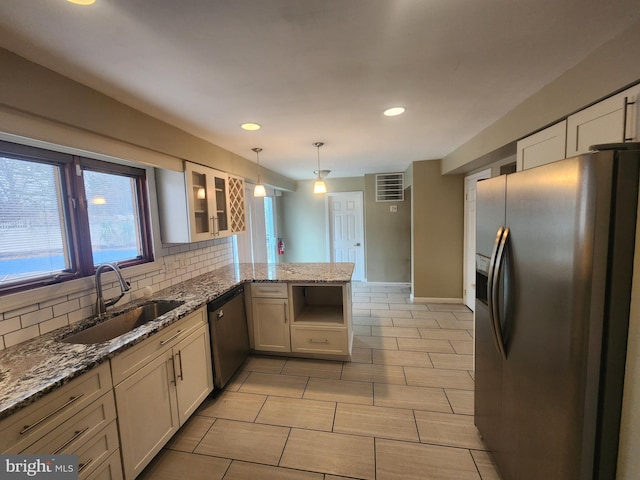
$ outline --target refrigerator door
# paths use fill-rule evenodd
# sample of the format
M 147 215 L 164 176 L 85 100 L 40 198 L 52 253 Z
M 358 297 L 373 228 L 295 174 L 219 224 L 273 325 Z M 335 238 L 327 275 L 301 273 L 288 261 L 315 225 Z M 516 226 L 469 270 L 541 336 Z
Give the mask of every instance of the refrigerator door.
M 475 371 L 476 389 L 474 399 L 475 423 L 482 435 L 484 441 L 496 459 L 501 455 L 501 421 L 502 357 L 496 346 L 494 329 L 490 306 L 489 278 L 490 268 L 493 264 L 492 258 L 496 250 L 496 241 L 501 237 L 505 219 L 506 175 L 478 182 L 477 189 L 476 282 L 475 339 Z
M 584 434 L 586 381 L 589 375 L 598 377 L 597 371 L 587 373 L 594 262 L 606 262 L 606 249 L 600 259 L 595 253 L 596 225 L 608 225 L 608 208 L 612 170 L 612 162 L 597 163 L 595 156 L 582 156 L 529 170 L 508 177 L 506 221 L 511 230 L 505 258 L 508 282 L 504 294 L 509 301 L 504 330 L 507 358 L 503 365 L 502 418 L 502 463 L 500 467 L 505 479 L 534 480 L 543 478 L 568 480 L 592 477 L 581 470 L 584 455 L 592 456 L 594 452 L 585 452 Z

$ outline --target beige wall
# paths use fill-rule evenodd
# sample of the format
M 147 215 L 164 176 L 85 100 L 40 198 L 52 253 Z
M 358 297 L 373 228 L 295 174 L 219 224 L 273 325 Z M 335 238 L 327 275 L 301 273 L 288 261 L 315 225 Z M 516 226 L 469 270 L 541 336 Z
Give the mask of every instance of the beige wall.
M 513 152 L 503 151 L 504 147 L 587 106 L 608 95 L 640 80 L 640 20 L 626 31 L 604 44 L 571 69 L 530 97 L 504 116 L 451 153 L 444 157 L 442 164 L 442 174 L 467 172 L 515 152 L 515 144 L 512 148 Z
M 253 180 L 257 175 L 257 166 L 252 162 L 222 148 L 125 105 L 94 90 L 16 55 L 4 49 L 0 49 L 0 68 L 2 72 L 2 87 L 0 91 L 0 131 L 105 155 L 121 158 L 123 150 L 129 154 L 123 159 L 181 170 L 181 159 L 206 165 Z M 295 182 L 267 169 L 261 169 L 264 183 L 286 189 L 295 189 Z M 254 155 L 248 148 L 247 156 Z
M 365 227 L 366 249 L 366 269 L 368 282 L 410 282 L 411 278 L 411 194 L 410 189 L 405 190 L 405 200 L 401 202 L 376 202 L 375 197 L 376 190 L 375 183 L 375 175 L 365 175 Z M 397 206 L 397 212 L 390 212 L 390 205 Z
M 297 181 L 295 191 L 283 193 L 279 200 L 280 205 L 279 234 L 284 240 L 286 246 L 285 255 L 280 257 L 280 261 L 289 262 L 320 262 L 329 260 L 328 249 L 327 212 L 326 195 L 313 195 L 313 186 L 314 180 Z M 364 191 L 364 177 L 326 179 L 328 192 L 341 192 Z
M 461 299 L 463 286 L 463 200 L 464 184 L 462 175 L 441 175 L 441 162 L 437 160 L 413 162 L 412 213 L 413 243 L 412 248 L 412 292 L 415 299 Z

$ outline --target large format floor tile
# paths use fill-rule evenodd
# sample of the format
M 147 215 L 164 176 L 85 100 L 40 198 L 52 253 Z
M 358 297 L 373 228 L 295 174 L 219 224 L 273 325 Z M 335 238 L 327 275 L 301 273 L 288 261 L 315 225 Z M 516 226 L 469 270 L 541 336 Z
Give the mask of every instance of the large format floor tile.
M 217 390 L 205 401 L 138 478 L 150 480 L 501 480 L 474 424 L 473 411 L 473 314 L 464 305 L 411 303 L 409 287 L 402 285 L 376 285 L 354 282 L 352 288 L 356 308 L 353 313 L 355 335 L 351 362 L 313 360 L 271 355 L 252 355 L 221 392 Z
M 141 480 L 184 480 L 187 471 L 189 480 L 220 480 L 224 477 L 225 473 L 231 462 L 229 459 L 219 458 L 208 456 L 190 454 L 183 452 L 168 450 L 163 450 L 142 473 L 137 478 Z
M 376 440 L 376 480 L 480 480 L 476 466 L 469 450 L 456 448 L 382 440 Z
M 331 431 L 333 425 L 336 405 L 335 402 L 330 402 L 314 400 L 279 397 L 272 396 L 268 398 L 255 422 L 260 423 L 316 430 Z
M 309 377 L 270 374 L 257 372 L 251 372 L 238 391 L 242 393 L 249 393 L 301 398 L 307 383 Z
M 452 410 L 450 403 L 443 389 L 437 388 L 429 388 L 413 386 L 384 384 L 376 383 L 374 386 L 374 405 L 398 408 L 403 408 L 415 410 L 425 410 L 450 413 Z
M 285 445 L 290 428 L 219 419 L 214 424 L 196 448 L 194 453 L 238 460 L 242 460 L 270 465 L 277 465 Z
M 374 480 L 375 472 L 374 438 L 361 436 L 293 429 L 291 433 L 281 460 L 280 465 L 285 467 L 311 471 L 328 473 L 335 475 Z
M 419 440 L 413 413 L 409 410 L 384 407 L 349 404 L 338 404 L 336 411 L 333 432 L 392 439 L 418 442 Z

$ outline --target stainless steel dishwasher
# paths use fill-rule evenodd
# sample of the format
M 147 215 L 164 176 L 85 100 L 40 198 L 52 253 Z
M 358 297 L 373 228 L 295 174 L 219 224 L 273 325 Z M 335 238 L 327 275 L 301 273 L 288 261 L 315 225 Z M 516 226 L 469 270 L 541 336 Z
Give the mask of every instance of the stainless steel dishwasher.
M 244 286 L 239 286 L 219 297 L 208 305 L 210 332 L 214 372 L 214 385 L 219 388 L 223 387 L 243 363 L 249 353 L 249 343 L 244 298 Z

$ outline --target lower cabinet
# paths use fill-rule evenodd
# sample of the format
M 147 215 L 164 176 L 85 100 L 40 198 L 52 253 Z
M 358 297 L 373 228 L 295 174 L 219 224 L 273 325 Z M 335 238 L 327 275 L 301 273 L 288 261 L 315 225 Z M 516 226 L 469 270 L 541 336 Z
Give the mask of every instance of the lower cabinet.
M 251 284 L 251 297 L 254 349 L 258 351 L 290 353 L 315 358 L 332 358 L 350 359 L 353 339 L 351 312 L 351 296 L 350 283 L 341 284 L 319 283 L 302 284 L 292 283 L 258 283 Z
M 127 377 L 114 388 L 117 408 L 124 476 L 128 480 L 134 479 L 146 466 L 196 409 L 213 389 L 209 335 L 205 309 L 202 309 L 181 321 L 183 326 L 165 344 L 166 348 L 154 354 L 142 367 Z M 133 348 L 146 349 L 145 342 Z M 195 322 L 201 325 L 194 327 L 190 323 Z M 158 341 L 151 337 L 148 341 Z
M 254 342 L 256 350 L 275 352 L 291 352 L 290 339 L 290 331 L 288 321 L 288 300 L 285 298 L 252 298 Z

